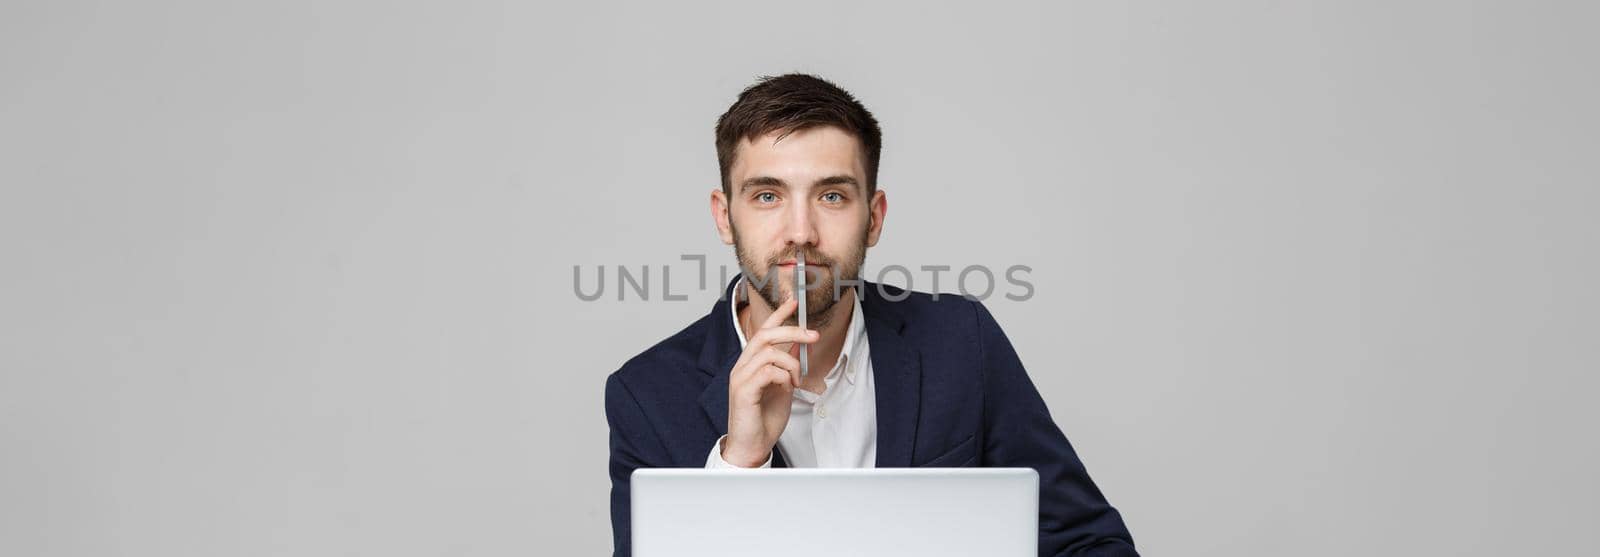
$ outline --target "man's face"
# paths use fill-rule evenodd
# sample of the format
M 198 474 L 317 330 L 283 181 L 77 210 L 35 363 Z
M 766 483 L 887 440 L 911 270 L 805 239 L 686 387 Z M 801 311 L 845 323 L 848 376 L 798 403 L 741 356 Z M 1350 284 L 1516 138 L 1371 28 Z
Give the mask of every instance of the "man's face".
M 752 286 L 765 284 L 757 290 L 769 307 L 775 307 L 792 297 L 795 287 L 793 263 L 798 252 L 804 251 L 808 274 L 807 309 L 809 325 L 822 327 L 835 301 L 833 294 L 835 280 L 858 280 L 867 248 L 877 243 L 886 206 L 882 191 L 866 196 L 867 179 L 861 145 L 854 136 L 836 127 L 822 126 L 797 130 L 778 140 L 779 131 L 739 143 L 729 175 L 731 195 L 725 196 L 720 187 L 712 193 L 712 210 L 724 243 L 734 244 L 739 262 Z

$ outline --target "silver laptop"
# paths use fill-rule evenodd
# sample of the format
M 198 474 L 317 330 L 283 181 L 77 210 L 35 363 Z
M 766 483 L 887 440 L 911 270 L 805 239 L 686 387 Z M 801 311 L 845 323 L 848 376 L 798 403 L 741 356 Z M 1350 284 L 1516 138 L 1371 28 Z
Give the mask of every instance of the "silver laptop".
M 1032 468 L 957 468 L 711 470 L 705 469 L 639 469 L 632 476 L 631 514 L 633 554 L 637 557 L 702 557 L 722 555 L 805 556 L 880 555 L 1030 557 L 1037 555 L 1038 475 Z

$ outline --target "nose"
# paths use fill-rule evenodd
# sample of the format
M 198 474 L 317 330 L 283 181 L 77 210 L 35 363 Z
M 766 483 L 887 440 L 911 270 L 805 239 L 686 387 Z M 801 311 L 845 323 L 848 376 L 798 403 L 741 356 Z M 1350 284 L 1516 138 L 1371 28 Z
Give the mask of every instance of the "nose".
M 814 246 L 819 238 L 811 212 L 812 207 L 807 203 L 793 203 L 788 206 L 786 240 L 793 252 L 802 249 L 811 249 L 807 246 Z

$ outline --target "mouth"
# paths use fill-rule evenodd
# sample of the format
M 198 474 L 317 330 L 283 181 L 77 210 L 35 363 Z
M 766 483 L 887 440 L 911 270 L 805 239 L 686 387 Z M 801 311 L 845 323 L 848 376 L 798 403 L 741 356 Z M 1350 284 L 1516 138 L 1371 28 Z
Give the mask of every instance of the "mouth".
M 789 259 L 789 261 L 784 261 L 778 262 L 778 267 L 784 267 L 784 269 L 794 269 L 795 265 L 794 259 Z M 811 269 L 826 269 L 828 268 L 819 262 L 815 262 L 805 261 L 805 267 L 811 267 Z

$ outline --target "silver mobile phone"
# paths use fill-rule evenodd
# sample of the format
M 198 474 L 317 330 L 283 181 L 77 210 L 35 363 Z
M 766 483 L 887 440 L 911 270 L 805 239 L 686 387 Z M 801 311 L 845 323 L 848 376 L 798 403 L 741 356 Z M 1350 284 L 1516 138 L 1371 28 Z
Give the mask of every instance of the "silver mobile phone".
M 797 314 L 799 327 L 803 329 L 807 328 L 807 300 L 806 277 L 806 266 L 803 251 L 797 254 L 795 269 L 797 274 L 795 279 L 796 289 L 795 295 L 798 300 Z M 808 357 L 809 347 L 803 343 L 799 352 L 800 372 L 803 379 L 808 375 Z

